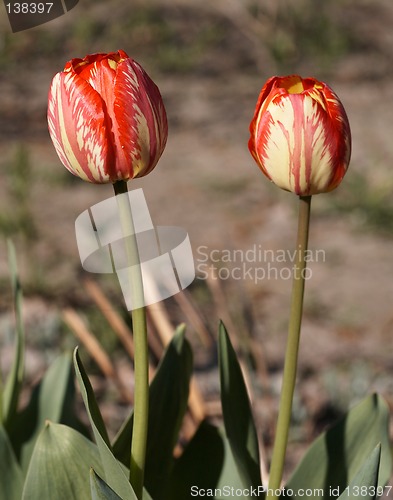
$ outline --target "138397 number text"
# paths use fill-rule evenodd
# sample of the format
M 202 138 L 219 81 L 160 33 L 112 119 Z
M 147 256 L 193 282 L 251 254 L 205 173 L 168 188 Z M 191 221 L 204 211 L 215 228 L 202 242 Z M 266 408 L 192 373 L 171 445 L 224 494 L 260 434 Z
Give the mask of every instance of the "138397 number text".
M 391 491 L 392 486 L 347 486 L 345 489 L 351 497 L 380 497 L 384 495 L 388 496 Z
M 12 4 L 10 3 L 6 4 L 8 14 L 48 14 L 53 6 L 53 3 L 45 3 L 41 2 L 37 3 L 30 3 L 24 2 L 22 3 L 16 3 Z

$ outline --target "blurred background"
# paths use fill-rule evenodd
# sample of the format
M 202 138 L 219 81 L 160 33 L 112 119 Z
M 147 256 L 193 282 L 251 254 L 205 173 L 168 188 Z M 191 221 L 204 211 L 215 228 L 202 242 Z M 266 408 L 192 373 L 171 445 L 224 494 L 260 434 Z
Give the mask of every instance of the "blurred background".
M 113 313 L 129 324 L 116 276 L 89 275 L 81 269 L 73 227 L 78 214 L 113 194 L 111 186 L 89 185 L 72 176 L 60 163 L 48 135 L 46 119 L 47 93 L 52 78 L 69 59 L 95 52 L 110 52 L 121 48 L 142 65 L 161 89 L 169 119 L 169 140 L 161 161 L 151 175 L 128 184 L 130 189 L 142 187 L 155 224 L 180 226 L 188 230 L 198 271 L 206 255 L 223 256 L 225 251 L 255 249 L 294 250 L 298 200 L 267 182 L 247 150 L 248 128 L 260 89 L 270 75 L 296 73 L 327 81 L 340 97 L 348 113 L 353 135 L 352 163 L 344 181 L 335 192 L 314 197 L 309 245 L 313 251 L 323 250 L 324 258 L 309 264 L 313 277 L 307 282 L 297 390 L 287 467 L 290 472 L 311 440 L 346 409 L 370 392 L 379 391 L 393 408 L 393 278 L 393 79 L 393 3 L 389 0 L 218 0 L 210 3 L 191 0 L 118 1 L 82 0 L 66 15 L 40 27 L 12 34 L 4 8 L 0 21 L 0 337 L 2 371 L 6 372 L 12 359 L 13 321 L 5 238 L 11 238 L 16 247 L 25 299 L 24 310 L 28 347 L 26 365 L 28 381 L 33 384 L 58 353 L 79 344 L 101 401 L 105 417 L 114 432 L 129 408 L 126 394 L 132 382 L 132 364 L 112 327 L 103 319 L 106 305 L 99 308 L 85 280 L 89 278 L 107 298 Z M 201 272 L 183 298 L 173 298 L 163 302 L 164 318 L 174 325 L 185 320 L 195 353 L 195 371 L 202 412 L 219 420 L 217 359 L 215 341 L 219 317 L 224 320 L 240 355 L 248 381 L 260 435 L 269 454 L 274 430 L 284 353 L 291 284 L 287 278 L 233 279 L 231 270 L 240 262 L 216 262 L 214 266 L 227 268 L 224 279 L 202 279 Z M 103 371 L 85 337 L 66 314 L 71 311 L 100 343 L 115 371 L 114 384 Z M 256 261 L 246 266 L 266 268 L 267 262 Z M 159 328 L 151 318 L 152 342 Z

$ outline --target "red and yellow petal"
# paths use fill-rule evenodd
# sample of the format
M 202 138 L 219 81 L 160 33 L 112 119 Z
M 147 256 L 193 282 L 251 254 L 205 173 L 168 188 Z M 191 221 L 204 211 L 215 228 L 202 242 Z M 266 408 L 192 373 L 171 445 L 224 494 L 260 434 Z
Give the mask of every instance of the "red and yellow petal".
M 110 124 L 108 124 L 103 102 L 99 94 L 83 79 L 73 72 L 63 72 L 54 76 L 49 93 L 48 118 L 49 132 L 59 157 L 62 162 L 70 172 L 84 180 L 95 183 L 102 183 L 109 182 L 109 173 L 113 159 L 112 144 L 110 138 Z
M 121 50 L 107 54 L 101 53 L 89 55 L 82 59 L 73 59 L 66 64 L 63 72 L 54 77 L 49 95 L 48 119 L 50 134 L 61 161 L 71 172 L 85 180 L 98 183 L 115 182 L 145 175 L 154 168 L 165 147 L 168 129 L 165 110 L 159 90 L 140 66 Z
M 114 96 L 113 108 L 109 110 L 112 120 L 113 134 L 116 151 L 116 166 L 118 178 L 131 178 L 144 176 L 154 168 L 163 152 L 167 137 L 167 119 L 161 96 L 157 87 L 148 76 L 138 63 L 130 59 L 126 59 L 118 64 L 113 92 Z
M 350 154 L 350 131 L 347 117 L 339 99 L 328 86 L 312 78 L 302 79 L 295 75 L 281 78 L 273 76 L 262 89 L 258 100 L 254 117 L 250 125 L 250 133 L 249 148 L 252 155 L 266 176 L 280 187 L 300 195 L 310 195 L 333 190 L 341 181 L 348 166 Z

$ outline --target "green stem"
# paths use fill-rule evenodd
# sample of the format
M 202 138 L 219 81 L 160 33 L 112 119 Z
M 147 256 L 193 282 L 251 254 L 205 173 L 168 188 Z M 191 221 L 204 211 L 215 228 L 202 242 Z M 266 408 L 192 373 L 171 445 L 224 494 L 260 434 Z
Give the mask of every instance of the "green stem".
M 292 403 L 296 378 L 299 345 L 303 304 L 306 266 L 305 256 L 307 251 L 311 202 L 311 196 L 301 196 L 300 199 L 298 224 L 297 243 L 296 247 L 297 251 L 296 263 L 294 269 L 290 315 L 287 344 L 285 358 L 283 378 L 279 411 L 275 440 L 273 450 L 269 481 L 269 487 L 266 500 L 272 500 L 278 497 L 275 493 L 281 486 L 292 408 Z
M 130 481 L 138 500 L 142 500 L 144 477 L 148 423 L 149 390 L 148 371 L 148 349 L 146 315 L 145 307 L 131 310 L 134 341 L 134 413 L 131 448 L 130 471 Z M 125 238 L 126 244 L 127 261 L 134 265 L 129 265 L 128 270 L 129 283 L 132 291 L 132 296 L 143 300 L 143 285 L 138 248 L 134 228 L 133 218 L 128 196 L 116 196 L 118 205 L 122 229 L 124 235 L 128 234 L 131 227 L 133 235 Z M 114 185 L 114 190 L 116 195 L 127 193 L 127 181 L 117 181 Z

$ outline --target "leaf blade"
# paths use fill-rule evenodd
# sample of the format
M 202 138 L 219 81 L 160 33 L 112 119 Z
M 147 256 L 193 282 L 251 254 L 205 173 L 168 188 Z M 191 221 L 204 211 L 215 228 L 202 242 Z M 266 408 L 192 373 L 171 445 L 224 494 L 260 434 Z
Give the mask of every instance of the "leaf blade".
M 70 353 L 64 353 L 54 360 L 40 381 L 34 388 L 28 404 L 23 410 L 16 415 L 10 427 L 9 436 L 17 457 L 21 464 L 23 470 L 27 470 L 28 465 L 38 436 L 44 427 L 47 420 L 52 422 L 65 424 L 79 431 L 86 436 L 87 430 L 77 417 L 74 410 L 75 394 L 75 387 L 72 366 L 72 358 Z
M 122 500 L 97 473 L 92 468 L 90 471 L 90 476 L 91 500 Z
M 48 422 L 41 432 L 37 440 L 29 466 L 23 490 L 22 500 L 31 500 L 55 498 L 59 500 L 78 500 L 90 497 L 90 490 L 89 471 L 91 466 L 101 474 L 103 470 L 97 446 L 73 429 L 61 424 L 53 424 Z
M 317 438 L 308 450 L 286 485 L 295 492 L 305 488 L 324 488 L 324 498 L 330 498 L 329 491 L 333 488 L 339 488 L 339 491 L 343 491 L 353 479 L 359 469 L 378 443 L 381 442 L 381 455 L 378 485 L 383 487 L 389 479 L 392 467 L 392 459 L 390 449 L 388 426 L 389 422 L 389 409 L 380 395 L 375 394 L 367 397 L 352 409 L 335 425 Z
M 89 380 L 83 366 L 78 353 L 77 347 L 74 352 L 74 366 L 82 395 L 89 418 L 100 455 L 104 472 L 103 477 L 110 487 L 121 497 L 131 500 L 138 500 L 132 488 L 125 471 L 113 454 L 110 444 L 108 435 Z
M 262 484 L 260 471 L 259 450 L 258 440 L 249 400 L 241 369 L 224 324 L 221 321 L 219 329 L 219 360 L 221 391 L 221 398 L 225 429 L 232 451 L 245 487 L 251 486 L 258 488 Z
M 373 500 L 375 498 L 375 494 L 378 483 L 379 468 L 381 455 L 381 446 L 379 443 L 366 460 L 349 485 L 340 496 L 339 499 L 344 500 L 356 500 L 360 496 L 365 499 Z M 363 492 L 364 494 L 359 495 L 359 492 Z
M 0 472 L 1 470 L 0 479 L 0 498 L 5 498 L 9 500 L 20 500 L 23 487 L 23 482 L 24 480 L 23 475 L 14 453 L 12 447 L 5 430 L 1 425 L 0 427 Z
M 1 407 L 2 420 L 5 428 L 9 429 L 17 412 L 17 408 L 24 375 L 25 338 L 24 327 L 22 317 L 22 306 L 23 296 L 18 273 L 15 248 L 12 242 L 8 239 L 8 252 L 13 296 L 14 310 L 16 325 L 15 354 L 11 370 L 7 378 L 2 396 Z
M 177 329 L 162 358 L 150 387 L 149 396 L 149 415 L 145 481 L 147 489 L 154 499 L 165 498 L 165 487 L 173 461 L 173 449 L 176 443 L 182 420 L 187 407 L 190 380 L 192 372 L 192 352 L 189 344 L 185 337 L 185 325 L 180 325 Z M 130 457 L 130 446 L 132 435 L 133 414 L 132 412 L 115 439 L 113 449 L 115 456 L 125 464 L 129 463 Z

